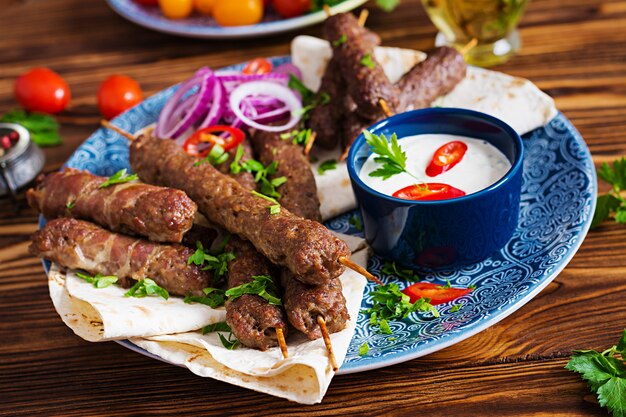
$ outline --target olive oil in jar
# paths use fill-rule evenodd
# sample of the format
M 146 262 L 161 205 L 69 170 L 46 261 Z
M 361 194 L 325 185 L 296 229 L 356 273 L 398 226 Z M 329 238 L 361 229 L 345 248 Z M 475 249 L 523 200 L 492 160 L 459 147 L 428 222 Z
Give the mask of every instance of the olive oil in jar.
M 437 45 L 446 44 L 461 49 L 475 38 L 478 42 L 476 46 L 472 48 L 467 52 L 465 57 L 468 63 L 481 66 L 489 66 L 504 62 L 519 49 L 520 43 L 516 27 L 529 0 L 421 0 L 433 24 L 440 30 L 437 40 Z

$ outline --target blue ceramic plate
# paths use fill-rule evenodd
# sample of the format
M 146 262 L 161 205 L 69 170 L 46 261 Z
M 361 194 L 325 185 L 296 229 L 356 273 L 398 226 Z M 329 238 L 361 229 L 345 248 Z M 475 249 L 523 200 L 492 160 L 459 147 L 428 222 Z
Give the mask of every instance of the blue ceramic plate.
M 188 37 L 217 39 L 255 37 L 275 34 L 309 26 L 322 22 L 326 18 L 326 14 L 322 11 L 315 12 L 292 18 L 285 19 L 271 13 L 267 13 L 262 22 L 255 25 L 232 27 L 221 27 L 211 17 L 199 16 L 194 16 L 184 19 L 176 20 L 165 18 L 158 7 L 142 6 L 131 0 L 106 0 L 110 7 L 123 17 L 132 22 L 144 27 L 161 32 Z M 368 0 L 347 0 L 331 8 L 332 14 L 347 12 L 365 3 Z
M 590 226 L 597 192 L 595 172 L 587 146 L 578 132 L 563 115 L 559 114 L 547 125 L 523 136 L 525 150 L 524 171 L 519 224 L 513 236 L 504 248 L 487 260 L 463 268 L 422 274 L 422 279 L 444 283 L 448 279 L 453 286 L 467 287 L 475 284 L 476 290 L 456 301 L 454 305 L 463 304 L 459 310 L 452 312 L 453 303 L 437 306 L 442 315 L 438 318 L 413 316 L 404 320 L 390 323 L 393 335 L 382 335 L 369 328 L 367 318 L 360 314 L 356 331 L 340 373 L 360 372 L 387 366 L 422 356 L 455 344 L 491 326 L 514 312 L 534 297 L 558 275 L 572 258 L 582 242 Z M 120 169 L 128 167 L 128 147 L 126 139 L 108 130 L 99 129 L 80 146 L 67 162 L 67 166 L 88 170 L 96 174 L 109 176 Z M 156 121 L 160 110 L 177 87 L 173 86 L 158 93 L 117 118 L 114 123 L 129 132 L 135 132 Z M 326 223 L 330 229 L 347 234 L 360 234 L 348 222 L 353 213 L 347 213 Z M 383 259 L 374 255 L 369 262 L 369 270 L 386 282 L 399 282 L 401 287 L 407 286 L 395 277 L 382 275 Z M 366 341 L 370 348 L 368 355 L 361 358 L 358 354 L 359 347 Z M 374 285 L 368 284 L 362 306 L 369 307 L 371 300 L 369 293 Z M 123 345 L 148 356 L 156 357 L 124 340 Z M 275 65 L 290 61 L 288 57 L 272 58 Z M 242 64 L 227 69 L 241 70 Z

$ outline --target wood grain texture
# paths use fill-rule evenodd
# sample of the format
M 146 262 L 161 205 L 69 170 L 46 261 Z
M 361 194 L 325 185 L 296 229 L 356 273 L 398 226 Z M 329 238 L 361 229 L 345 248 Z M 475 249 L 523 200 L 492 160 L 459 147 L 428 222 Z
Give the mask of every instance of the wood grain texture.
M 229 415 L 311 415 L 412 416 L 418 413 L 433 416 L 606 416 L 577 376 L 563 369 L 573 349 L 588 348 L 603 349 L 615 343 L 626 323 L 626 228 L 609 223 L 590 233 L 571 263 L 541 294 L 517 312 L 487 330 L 452 347 L 420 359 L 379 370 L 335 378 L 322 405 L 302 406 L 193 375 L 184 369 L 153 361 L 113 343 L 90 344 L 80 339 L 62 324 L 48 297 L 46 279 L 39 260 L 27 254 L 28 237 L 36 228 L 37 217 L 19 196 L 17 209 L 5 199 L 0 202 L 0 416 L 28 416 Z M 147 96 L 187 77 L 201 66 L 220 67 L 256 57 L 287 54 L 292 34 L 242 41 L 193 40 L 164 35 L 135 26 L 118 16 L 100 0 L 4 0 L 0 12 L 0 113 L 15 107 L 11 88 L 14 78 L 30 67 L 44 65 L 61 72 L 71 86 L 73 97 L 70 109 L 60 116 L 64 146 L 46 149 L 47 171 L 57 170 L 73 151 L 98 125 L 95 96 L 99 83 L 111 73 L 125 73 L 139 80 Z M 598 164 L 626 154 L 626 1 L 572 0 L 532 0 L 520 26 L 524 49 L 512 60 L 497 69 L 530 79 L 556 99 L 557 106 L 579 129 Z M 433 46 L 435 31 L 417 0 L 404 0 L 395 13 L 384 14 L 372 6 L 368 26 L 379 33 L 386 45 L 427 50 Z M 319 26 L 302 30 L 305 34 L 320 35 Z

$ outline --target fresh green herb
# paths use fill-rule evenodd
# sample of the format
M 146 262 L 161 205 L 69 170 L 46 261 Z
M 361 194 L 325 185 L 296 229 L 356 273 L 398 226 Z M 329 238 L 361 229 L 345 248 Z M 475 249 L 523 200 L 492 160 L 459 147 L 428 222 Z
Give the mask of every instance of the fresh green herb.
M 370 69 L 371 69 L 375 68 L 376 64 L 373 60 L 371 54 L 365 54 L 361 59 L 360 61 L 359 61 L 361 65 L 365 66 Z
M 235 156 L 233 160 L 230 165 L 230 170 L 232 174 L 238 174 L 241 172 L 242 168 L 240 163 L 242 156 L 243 158 L 244 151 L 243 147 L 240 143 L 237 148 Z
M 397 284 L 378 285 L 371 294 L 373 304 L 371 308 L 361 310 L 362 313 L 370 315 L 370 326 L 378 326 L 381 332 L 387 334 L 391 334 L 391 330 L 388 323 L 389 320 L 403 319 L 413 312 L 429 312 L 435 317 L 439 317 L 439 313 L 435 307 L 430 304 L 428 299 L 422 298 L 411 304 L 409 296 L 401 292 Z
M 278 291 L 272 278 L 266 275 L 261 275 L 257 276 L 252 276 L 252 281 L 230 289 L 225 292 L 226 296 L 230 299 L 234 299 L 246 294 L 252 294 L 257 295 L 265 299 L 269 304 L 276 305 L 282 305 L 280 298 L 277 295 Z
M 400 2 L 400 0 L 376 0 L 376 3 L 378 7 L 379 7 L 386 12 L 390 12 L 394 10 Z
M 600 353 L 594 350 L 580 350 L 574 351 L 571 359 L 564 368 L 581 374 L 582 378 L 586 380 L 591 390 L 597 397 L 600 406 L 605 407 L 616 417 L 626 417 L 626 365 L 624 361 L 626 357 L 626 328 L 618 344 Z
M 203 335 L 214 332 L 218 331 L 221 332 L 231 332 L 231 328 L 230 327 L 226 322 L 217 322 L 219 323 L 214 323 L 206 326 L 201 329 Z
M 59 124 L 53 116 L 40 113 L 27 113 L 21 110 L 13 110 L 0 117 L 0 122 L 13 123 L 19 124 L 29 131 L 31 140 L 40 147 L 56 146 L 62 144 L 62 140 L 59 134 Z
M 339 39 L 336 40 L 332 42 L 332 44 L 334 47 L 338 47 L 347 42 L 347 36 L 344 34 L 342 34 Z
M 73 209 L 75 207 L 76 203 L 75 201 L 71 201 L 66 204 L 66 208 L 69 210 Z
M 329 103 L 331 98 L 327 92 L 321 92 L 317 95 L 306 87 L 299 79 L 292 74 L 290 74 L 288 85 L 288 87 L 296 91 L 301 95 L 303 107 L 298 111 L 296 115 L 301 117 L 302 121 L 306 120 L 308 117 L 308 113 L 314 108 L 320 105 L 324 105 Z
M 185 296 L 184 301 L 186 304 L 197 303 L 206 305 L 212 308 L 216 308 L 224 305 L 226 298 L 223 290 L 216 288 L 209 287 L 203 289 L 204 296 L 195 296 L 188 294 Z
M 440 287 L 446 289 L 452 288 L 452 286 L 451 282 L 447 279 L 446 280 L 446 285 Z
M 194 163 L 194 167 L 199 166 L 207 162 L 214 166 L 222 164 L 228 160 L 229 155 L 220 144 L 215 144 L 211 149 L 208 155 L 204 158 Z
M 349 220 L 349 224 L 353 226 L 357 231 L 362 231 L 363 229 L 362 222 L 359 216 L 355 215 L 352 215 Z
M 107 179 L 106 181 L 100 184 L 99 188 L 104 188 L 108 187 L 112 185 L 130 182 L 138 179 L 138 176 L 135 174 L 127 174 L 127 169 L 124 168 L 118 171 Z
M 300 130 L 294 130 L 290 132 L 284 133 L 280 135 L 280 138 L 284 140 L 291 140 L 292 144 L 297 145 L 306 146 L 312 137 L 312 129 L 302 129 Z
M 269 211 L 270 215 L 274 215 L 279 214 L 281 210 L 281 206 L 279 205 L 273 205 L 269 207 Z
M 315 98 L 315 93 L 306 87 L 299 78 L 292 74 L 290 74 L 288 85 L 289 88 L 296 91 L 300 94 L 302 98 L 303 104 L 309 103 Z
M 148 296 L 156 295 L 161 297 L 167 300 L 169 297 L 168 291 L 156 284 L 156 282 L 149 278 L 145 278 L 140 280 L 127 291 L 123 296 L 128 297 L 142 298 Z
M 274 161 L 266 167 L 261 163 L 253 159 L 251 159 L 241 162 L 241 158 L 243 154 L 243 148 L 240 146 L 237 150 L 235 157 L 230 167 L 231 174 L 237 174 L 243 171 L 254 174 L 255 182 L 260 184 L 259 193 L 255 191 L 256 194 L 260 194 L 272 198 L 277 204 L 276 199 L 280 198 L 281 194 L 277 191 L 277 187 L 287 182 L 287 178 L 284 176 L 269 179 L 276 174 L 278 167 L 278 162 Z
M 426 183 L 411 173 L 406 168 L 406 164 L 407 158 L 399 144 L 395 132 L 391 137 L 391 142 L 388 141 L 384 134 L 378 135 L 373 134 L 367 130 L 364 130 L 363 133 L 368 144 L 374 153 L 379 156 L 374 158 L 374 161 L 382 165 L 368 175 L 374 177 L 382 177 L 383 181 L 389 179 L 391 176 L 402 173 L 406 173 L 417 180 L 421 185 Z
M 225 348 L 229 350 L 233 350 L 239 346 L 240 342 L 235 338 L 231 338 L 232 334 L 229 334 L 227 339 L 222 333 L 218 333 L 218 335 L 222 344 Z
M 462 303 L 453 305 L 450 311 L 452 313 L 457 312 L 462 308 L 464 304 Z
M 382 269 L 382 272 L 387 275 L 394 275 L 407 281 L 416 282 L 420 280 L 420 278 L 413 270 L 409 269 L 401 269 L 397 267 L 395 261 L 392 262 L 386 261 Z
M 227 273 L 228 269 L 228 263 L 234 259 L 235 259 L 235 255 L 231 252 L 223 252 L 210 253 L 203 247 L 202 243 L 198 241 L 196 244 L 197 249 L 187 260 L 188 264 L 194 264 L 198 266 L 202 266 L 202 270 L 213 270 L 214 281 L 216 281 Z
M 592 221 L 591 228 L 596 227 L 605 220 L 611 217 L 612 212 L 615 221 L 620 224 L 626 224 L 626 198 L 621 193 L 626 190 L 626 157 L 622 157 L 621 160 L 617 160 L 613 162 L 612 167 L 605 162 L 598 171 L 598 176 L 612 186 L 611 192 L 597 197 L 596 209 Z
M 326 171 L 333 170 L 337 168 L 337 162 L 335 159 L 331 159 L 323 162 L 318 166 L 318 174 L 323 175 Z
M 79 273 L 75 273 L 78 277 L 92 284 L 96 288 L 105 288 L 118 281 L 118 276 L 104 276 L 99 273 L 94 276 L 90 276 L 85 274 Z
M 280 213 L 280 205 L 277 200 L 271 197 L 253 190 L 252 189 L 251 193 L 256 196 L 260 198 L 264 199 L 275 204 L 269 207 L 269 213 L 272 215 Z
M 472 291 L 476 289 L 477 288 L 476 285 L 473 284 L 469 286 L 468 289 L 471 289 Z
M 359 348 L 359 356 L 364 356 L 368 354 L 369 350 L 369 346 L 367 342 L 364 342 Z

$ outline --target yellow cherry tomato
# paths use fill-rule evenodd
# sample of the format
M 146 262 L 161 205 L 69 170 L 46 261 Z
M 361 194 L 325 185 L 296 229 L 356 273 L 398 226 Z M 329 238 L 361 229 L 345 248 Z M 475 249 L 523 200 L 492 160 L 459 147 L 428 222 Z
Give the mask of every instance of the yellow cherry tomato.
M 211 15 L 213 11 L 214 6 L 216 2 L 216 0 L 194 0 L 194 7 L 197 12 L 204 15 Z
M 172 19 L 181 19 L 190 16 L 193 10 L 193 0 L 159 0 L 159 5 L 162 12 L 165 17 Z
M 219 25 L 224 26 L 234 26 L 251 25 L 260 22 L 263 16 L 263 11 L 264 5 L 263 0 L 216 0 L 213 10 L 213 16 Z

